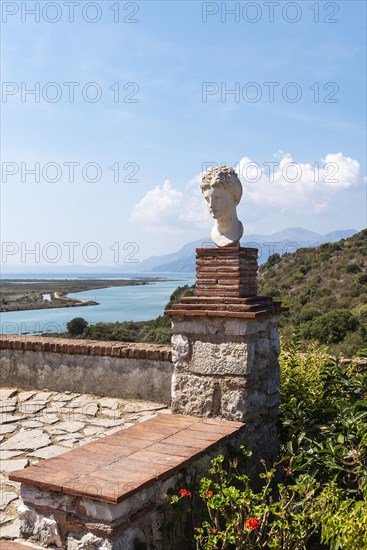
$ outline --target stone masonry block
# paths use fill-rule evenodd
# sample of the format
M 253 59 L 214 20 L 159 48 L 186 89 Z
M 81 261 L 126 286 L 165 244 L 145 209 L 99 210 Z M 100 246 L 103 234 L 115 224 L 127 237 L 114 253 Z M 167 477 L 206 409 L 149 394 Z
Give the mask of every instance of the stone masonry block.
M 18 510 L 20 526 L 20 533 L 23 538 L 38 542 L 43 547 L 54 545 L 61 548 L 62 543 L 58 524 L 53 515 L 47 517 L 33 509 L 23 504 L 19 506 Z
M 172 379 L 172 412 L 185 415 L 202 416 L 209 415 L 212 411 L 215 386 L 214 378 L 204 377 L 188 374 L 182 374 L 175 372 Z
M 279 334 L 278 330 L 276 326 L 273 326 L 271 329 L 270 336 L 271 342 L 271 346 L 274 352 L 278 355 L 280 352 L 280 341 Z
M 260 355 L 264 355 L 266 356 L 269 354 L 270 350 L 270 339 L 265 337 L 262 337 L 257 340 L 256 346 L 256 350 Z
M 180 334 L 174 334 L 171 339 L 172 345 L 172 361 L 176 367 L 182 367 L 187 366 L 187 364 L 189 353 L 189 342 L 188 337 Z
M 199 334 L 203 335 L 204 334 L 213 335 L 217 334 L 221 332 L 224 323 L 222 319 L 208 319 L 204 324 L 201 318 L 191 318 L 193 319 L 182 321 L 178 321 L 174 320 L 172 324 L 173 334 L 182 334 L 186 335 L 193 334 L 197 335 Z
M 251 343 L 243 343 L 225 342 L 219 343 L 203 342 L 197 339 L 192 346 L 192 355 L 188 370 L 193 373 L 208 375 L 234 375 L 247 376 L 250 372 L 252 367 L 254 355 L 254 345 Z

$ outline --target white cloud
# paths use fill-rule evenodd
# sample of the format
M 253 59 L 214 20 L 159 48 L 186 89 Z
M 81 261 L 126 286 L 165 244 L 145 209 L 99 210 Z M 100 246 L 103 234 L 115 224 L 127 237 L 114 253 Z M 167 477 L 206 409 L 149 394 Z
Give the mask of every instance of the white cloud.
M 337 189 L 343 189 L 351 187 L 357 183 L 360 171 L 360 165 L 358 161 L 349 157 L 345 157 L 341 152 L 334 154 L 328 154 L 323 161 L 326 165 L 330 165 L 330 168 L 326 184 L 330 187 Z M 330 172 L 334 169 L 336 168 L 335 176 L 330 178 Z
M 235 168 L 244 187 L 244 194 L 240 208 L 244 213 L 254 206 L 257 210 L 273 208 L 281 214 L 309 214 L 318 215 L 327 209 L 332 196 L 341 191 L 357 185 L 359 181 L 360 166 L 358 161 L 339 153 L 328 153 L 325 158 L 311 164 L 295 162 L 290 154 L 283 151 L 279 151 L 273 155 L 272 160 L 259 165 L 248 157 L 243 157 Z M 183 191 L 178 190 L 168 180 L 148 192 L 133 208 L 131 219 L 141 223 L 152 230 L 178 232 L 189 229 L 210 229 L 212 222 L 199 188 L 201 174 L 197 174 L 186 184 Z
M 271 205 L 279 208 L 282 213 L 290 212 L 311 213 L 318 214 L 328 207 L 329 201 L 335 192 L 352 187 L 358 183 L 360 168 L 358 161 L 345 156 L 341 153 L 328 153 L 325 158 L 312 164 L 295 162 L 290 154 L 278 151 L 273 160 L 260 165 L 246 157 L 241 159 L 236 168 L 244 188 L 244 201 L 260 206 L 267 206 Z
M 170 181 L 166 180 L 161 187 L 157 186 L 152 190 L 147 192 L 138 204 L 134 205 L 131 216 L 132 220 L 137 221 L 149 226 L 154 226 L 163 230 L 168 227 L 178 219 L 176 213 L 180 206 L 182 201 L 182 193 L 172 187 Z
M 180 231 L 190 228 L 202 228 L 210 226 L 210 218 L 206 207 L 199 190 L 199 185 L 200 177 L 196 175 L 187 185 L 184 193 L 174 188 L 168 179 L 161 186 L 157 186 L 152 190 L 147 192 L 145 196 L 133 207 L 131 218 L 133 221 L 137 221 L 152 229 L 159 231 Z

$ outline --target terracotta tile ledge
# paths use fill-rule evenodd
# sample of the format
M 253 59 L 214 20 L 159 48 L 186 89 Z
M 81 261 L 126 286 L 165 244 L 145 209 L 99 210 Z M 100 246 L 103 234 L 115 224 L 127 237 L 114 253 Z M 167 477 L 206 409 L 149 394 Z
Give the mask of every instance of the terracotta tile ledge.
M 29 550 L 36 547 L 30 545 L 22 544 L 13 541 L 7 540 L 3 540 L 2 538 L 0 545 L 1 550 L 25 550 L 25 549 Z
M 19 351 L 40 351 L 66 354 L 119 357 L 119 358 L 142 359 L 164 361 L 172 362 L 170 346 L 154 344 L 130 343 L 125 343 L 113 341 L 102 341 L 78 339 L 67 339 L 37 336 L 7 335 L 0 335 L 0 350 L 4 350 L 9 349 Z
M 242 423 L 167 414 L 160 414 L 153 418 L 58 456 L 11 474 L 8 479 L 27 485 L 110 503 L 117 504 L 158 480 L 166 479 L 231 436 L 237 433 L 244 427 Z

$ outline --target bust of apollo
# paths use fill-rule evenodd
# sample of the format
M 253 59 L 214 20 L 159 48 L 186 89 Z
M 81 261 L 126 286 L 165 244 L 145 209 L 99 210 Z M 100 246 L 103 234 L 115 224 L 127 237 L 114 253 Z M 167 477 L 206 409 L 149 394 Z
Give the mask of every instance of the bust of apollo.
M 224 166 L 213 167 L 206 172 L 202 178 L 200 188 L 206 201 L 210 213 L 215 221 L 211 234 L 212 239 L 217 247 L 238 246 L 243 233 L 243 226 L 237 216 L 236 208 L 240 201 L 242 196 L 242 185 L 234 169 Z

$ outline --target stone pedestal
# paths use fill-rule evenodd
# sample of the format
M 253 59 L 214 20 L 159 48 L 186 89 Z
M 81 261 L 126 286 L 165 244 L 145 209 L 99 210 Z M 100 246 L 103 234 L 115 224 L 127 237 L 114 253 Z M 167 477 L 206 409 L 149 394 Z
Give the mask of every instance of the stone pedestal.
M 279 404 L 279 337 L 277 327 L 280 318 L 281 304 L 268 297 L 257 296 L 257 249 L 232 247 L 220 249 L 197 249 L 197 273 L 196 296 L 182 299 L 165 313 L 172 317 L 173 336 L 172 341 L 172 358 L 174 366 L 172 385 L 172 412 L 179 414 L 210 417 L 243 422 L 247 425 L 247 434 L 244 443 L 262 457 L 274 458 L 277 447 L 277 440 L 275 427 Z

